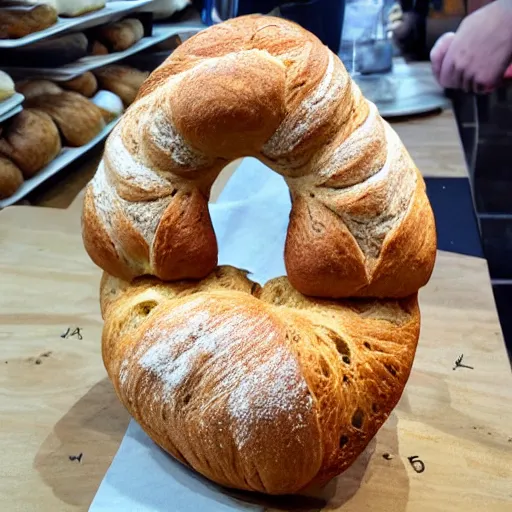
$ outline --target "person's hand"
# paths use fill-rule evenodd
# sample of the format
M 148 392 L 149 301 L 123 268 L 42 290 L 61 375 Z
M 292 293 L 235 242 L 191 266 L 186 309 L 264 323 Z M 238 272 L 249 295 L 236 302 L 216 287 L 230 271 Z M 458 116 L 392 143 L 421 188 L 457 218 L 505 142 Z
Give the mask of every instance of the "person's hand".
M 498 0 L 476 11 L 464 19 L 456 33 L 448 33 L 441 37 L 435 45 L 431 52 L 431 58 L 434 74 L 441 85 L 446 88 L 458 88 L 479 93 L 491 91 L 503 80 L 507 66 L 512 62 L 512 0 Z

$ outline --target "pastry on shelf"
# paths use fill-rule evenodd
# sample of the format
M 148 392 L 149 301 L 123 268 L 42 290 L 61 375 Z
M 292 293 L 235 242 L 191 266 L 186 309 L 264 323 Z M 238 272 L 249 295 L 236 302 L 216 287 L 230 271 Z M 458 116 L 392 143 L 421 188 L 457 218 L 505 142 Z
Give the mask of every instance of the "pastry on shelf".
M 56 157 L 61 149 L 61 142 L 58 128 L 50 116 L 39 110 L 26 108 L 4 123 L 0 143 L 0 155 L 10 159 L 21 171 L 25 179 L 30 178 Z
M 109 65 L 94 71 L 100 87 L 111 91 L 118 95 L 122 100 L 125 106 L 129 106 L 134 101 L 140 87 L 150 73 L 123 65 Z
M 20 48 L 11 49 L 0 51 L 0 66 L 25 67 L 52 68 L 62 66 L 75 61 L 87 55 L 88 41 L 86 37 L 83 33 L 74 33 L 40 41 Z
M 67 81 L 59 82 L 59 85 L 68 90 L 80 93 L 84 96 L 89 98 L 93 96 L 96 92 L 98 88 L 98 84 L 96 78 L 92 72 L 88 71 L 83 74 L 72 79 Z
M 24 182 L 23 176 L 21 170 L 10 160 L 0 156 L 0 199 L 4 199 L 13 195 Z
M 53 94 L 60 94 L 64 90 L 54 82 L 44 79 L 32 79 L 30 80 L 24 80 L 16 83 L 16 90 L 20 93 L 25 97 L 25 101 L 27 101 L 41 95 L 46 94 L 48 95 Z
M 45 3 L 38 3 L 14 0 L 5 0 L 0 3 L 0 39 L 17 39 L 45 29 L 55 24 L 58 19 L 57 12 L 55 8 Z
M 15 93 L 15 88 L 14 83 L 11 77 L 6 73 L 0 70 L 0 102 L 14 95 Z
M 94 56 L 103 55 L 107 55 L 109 52 L 107 47 L 102 43 L 96 40 L 92 42 L 89 54 Z
M 94 38 L 101 43 L 111 52 L 117 52 L 126 50 L 144 37 L 144 27 L 141 21 L 135 18 L 129 18 L 111 24 L 105 25 L 94 30 Z
M 84 145 L 94 138 L 104 128 L 105 124 L 101 110 L 93 103 L 88 99 L 78 93 L 69 91 L 65 91 L 59 94 L 43 94 L 31 99 L 27 103 L 28 106 L 39 109 L 49 115 L 58 127 L 63 139 L 63 144 L 68 146 L 77 147 Z
M 123 112 L 124 108 L 123 103 L 120 97 L 110 91 L 100 90 L 94 96 L 91 100 L 102 111 L 103 117 L 107 123 L 108 123 L 121 116 Z
M 38 1 L 42 1 L 46 4 L 51 5 L 57 12 L 59 16 L 68 17 L 75 17 L 87 14 L 94 11 L 104 8 L 106 4 L 106 0 L 30 0 L 30 3 L 34 3 Z
M 177 12 L 182 10 L 191 4 L 190 0 L 157 0 L 151 4 L 151 11 L 155 20 L 167 19 Z

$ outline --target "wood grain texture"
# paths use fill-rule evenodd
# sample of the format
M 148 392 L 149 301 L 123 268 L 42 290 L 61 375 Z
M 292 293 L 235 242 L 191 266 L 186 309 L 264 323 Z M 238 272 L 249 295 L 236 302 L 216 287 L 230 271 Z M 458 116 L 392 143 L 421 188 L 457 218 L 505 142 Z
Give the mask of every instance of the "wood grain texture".
M 0 284 L 0 446 L 4 460 L 0 472 L 0 510 L 49 511 L 87 510 L 124 433 L 129 418 L 115 396 L 102 365 L 100 354 L 101 319 L 99 313 L 98 290 L 100 273 L 87 258 L 80 239 L 78 204 L 67 211 L 29 207 L 10 207 L 0 213 L 0 266 L 2 277 Z M 304 510 L 331 510 L 358 511 L 366 508 L 379 511 L 476 510 L 508 511 L 512 505 L 512 409 L 512 378 L 497 318 L 486 263 L 480 259 L 440 252 L 433 278 L 420 295 L 423 321 L 421 338 L 412 374 L 400 403 L 368 449 L 347 472 L 310 500 L 300 499 Z M 416 474 L 406 458 L 417 454 L 426 466 L 425 473 Z M 268 510 L 284 510 L 299 500 L 267 502 Z M 80 326 L 83 339 L 60 337 L 70 327 Z M 460 353 L 473 370 L 452 367 Z M 83 452 L 81 463 L 68 458 Z M 387 461 L 382 454 L 389 453 L 393 458 Z
M 400 137 L 405 146 L 424 177 L 468 177 L 466 164 L 463 155 L 462 145 L 459 136 L 455 116 L 451 109 L 429 115 L 402 119 L 395 119 L 390 123 Z

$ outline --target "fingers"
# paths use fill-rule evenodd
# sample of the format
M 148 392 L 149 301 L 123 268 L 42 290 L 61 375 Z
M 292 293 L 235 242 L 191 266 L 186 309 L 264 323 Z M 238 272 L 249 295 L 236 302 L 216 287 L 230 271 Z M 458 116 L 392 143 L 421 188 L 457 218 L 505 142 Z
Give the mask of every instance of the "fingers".
M 455 59 L 455 52 L 449 49 L 442 63 L 441 70 L 439 76 L 439 82 L 442 87 L 450 89 L 462 88 L 464 78 L 463 73 L 463 68 L 457 65 Z
M 433 72 L 437 80 L 439 81 L 442 67 L 443 61 L 450 46 L 456 34 L 452 32 L 448 32 L 439 38 L 432 49 L 430 55 L 432 66 Z

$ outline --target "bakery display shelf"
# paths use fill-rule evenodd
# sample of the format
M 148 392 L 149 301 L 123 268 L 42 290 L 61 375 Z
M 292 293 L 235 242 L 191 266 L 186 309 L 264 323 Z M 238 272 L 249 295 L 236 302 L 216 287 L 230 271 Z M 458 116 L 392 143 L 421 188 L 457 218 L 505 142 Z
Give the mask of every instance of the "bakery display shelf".
M 153 28 L 153 35 L 145 37 L 126 50 L 99 56 L 88 56 L 66 65 L 56 68 L 36 68 L 4 67 L 3 69 L 16 79 L 32 77 L 44 78 L 54 80 L 68 80 L 78 76 L 86 72 L 117 62 L 159 43 L 177 34 L 197 32 L 205 28 L 205 26 L 196 22 L 188 22 L 184 23 L 172 23 L 155 25 Z
M 17 113 L 22 110 L 21 104 L 24 100 L 24 96 L 20 93 L 16 93 L 8 98 L 0 102 L 0 123 L 11 117 Z
M 23 106 L 19 105 L 1 115 L 0 116 L 0 123 L 2 123 L 12 117 L 19 113 L 23 110 Z
M 7 207 L 16 203 L 25 197 L 40 185 L 84 154 L 107 137 L 114 127 L 120 118 L 117 118 L 106 126 L 101 132 L 88 143 L 80 147 L 75 148 L 67 147 L 63 148 L 58 156 L 44 168 L 33 177 L 26 180 L 18 190 L 10 197 L 0 200 L 0 209 Z
M 108 2 L 104 8 L 80 16 L 68 18 L 59 17 L 57 23 L 48 28 L 28 35 L 18 39 L 10 39 L 0 40 L 0 49 L 6 49 L 20 47 L 60 34 L 69 30 L 82 30 L 105 23 L 111 20 L 115 21 L 125 15 L 153 2 L 154 0 L 127 0 Z

